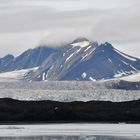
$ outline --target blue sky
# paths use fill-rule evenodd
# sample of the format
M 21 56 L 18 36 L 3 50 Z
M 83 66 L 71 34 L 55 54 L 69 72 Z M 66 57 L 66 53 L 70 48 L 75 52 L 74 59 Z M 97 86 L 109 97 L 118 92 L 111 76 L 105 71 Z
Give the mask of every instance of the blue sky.
M 108 41 L 113 44 L 116 48 L 129 54 L 140 58 L 140 26 L 140 0 L 0 0 L 0 55 L 1 57 L 8 53 L 11 53 L 15 55 L 18 55 L 25 50 L 29 48 L 33 48 L 41 44 L 48 43 L 46 44 L 57 45 L 67 43 L 80 36 L 86 37 L 93 41 L 104 42 Z

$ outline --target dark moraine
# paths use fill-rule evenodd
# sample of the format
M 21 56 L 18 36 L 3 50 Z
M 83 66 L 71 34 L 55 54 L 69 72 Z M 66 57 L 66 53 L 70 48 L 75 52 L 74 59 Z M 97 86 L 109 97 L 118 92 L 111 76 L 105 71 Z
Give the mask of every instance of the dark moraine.
M 80 102 L 73 102 L 65 103 L 53 101 L 20 101 L 7 98 L 3 99 L 0 99 L 0 122 L 3 123 L 7 122 L 8 123 L 17 122 L 22 123 L 31 122 L 35 123 L 36 122 L 42 123 L 40 122 L 139 122 L 140 120 L 140 100 L 134 101 L 115 103 L 117 102 L 100 101 Z

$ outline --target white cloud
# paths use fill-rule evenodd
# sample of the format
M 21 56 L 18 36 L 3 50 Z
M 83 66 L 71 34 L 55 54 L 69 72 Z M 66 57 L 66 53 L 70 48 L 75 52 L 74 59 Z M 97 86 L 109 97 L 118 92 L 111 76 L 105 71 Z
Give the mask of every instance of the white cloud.
M 0 55 L 2 56 L 7 53 L 19 54 L 24 50 L 28 48 L 36 47 L 40 43 L 44 42 L 48 44 L 60 44 L 71 41 L 77 37 L 82 36 L 88 37 L 90 39 L 101 42 L 108 41 L 110 42 L 120 49 L 130 54 L 140 57 L 140 43 L 139 41 L 140 31 L 139 27 L 140 23 L 140 10 L 139 8 L 140 4 L 140 0 L 0 0 L 0 51 Z M 133 45 L 133 50 L 138 49 L 132 52 L 132 47 Z

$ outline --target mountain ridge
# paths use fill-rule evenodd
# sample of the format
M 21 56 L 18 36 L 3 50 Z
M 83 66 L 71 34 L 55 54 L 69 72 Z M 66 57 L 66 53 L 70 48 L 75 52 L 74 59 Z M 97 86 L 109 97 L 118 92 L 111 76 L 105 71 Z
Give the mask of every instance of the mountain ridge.
M 76 39 L 70 43 L 64 46 L 57 48 L 51 48 L 48 46 L 40 46 L 34 49 L 29 49 L 17 57 L 10 55 L 5 58 L 0 58 L 0 62 L 4 59 L 4 64 L 0 63 L 0 72 L 5 72 L 17 70 L 27 69 L 35 67 L 39 68 L 34 71 L 33 71 L 26 75 L 25 79 L 28 80 L 36 81 L 49 80 L 74 80 L 89 81 L 87 80 L 94 81 L 104 79 L 108 79 L 116 77 L 129 75 L 140 71 L 140 59 L 133 57 L 122 52 L 114 48 L 110 43 L 106 42 L 103 44 L 98 44 L 98 42 L 89 41 L 88 39 L 80 37 Z

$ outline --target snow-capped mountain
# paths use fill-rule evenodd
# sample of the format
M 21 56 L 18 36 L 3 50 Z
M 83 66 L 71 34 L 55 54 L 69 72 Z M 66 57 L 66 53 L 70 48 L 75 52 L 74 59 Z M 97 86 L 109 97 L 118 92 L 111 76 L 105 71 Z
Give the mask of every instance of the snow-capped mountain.
M 62 49 L 61 49 L 55 53 L 51 54 L 42 64 L 39 68 L 39 69 L 34 72 L 29 77 L 33 80 L 85 80 L 89 80 L 93 81 L 118 77 L 129 75 L 138 72 L 140 69 L 140 60 L 134 57 L 132 57 L 123 53 L 116 49 L 110 44 L 106 42 L 106 43 L 100 45 L 99 46 L 97 42 L 92 42 L 84 38 L 80 38 L 67 45 Z
M 38 69 L 36 69 L 25 74 L 24 79 L 29 80 L 35 80 L 39 81 L 46 80 L 81 80 L 85 81 L 89 80 L 94 81 L 98 80 L 114 78 L 130 75 L 136 73 L 140 71 L 140 59 L 133 57 L 123 53 L 116 49 L 109 43 L 108 42 L 99 45 L 97 42 L 89 41 L 88 39 L 84 38 L 78 38 L 72 42 L 62 47 L 55 49 L 57 48 L 53 48 L 45 47 L 45 46 L 32 49 L 26 51 L 22 54 L 19 56 L 15 58 L 13 56 L 9 55 L 5 57 L 0 59 L 0 71 L 3 72 L 26 69 L 31 68 L 38 67 Z

